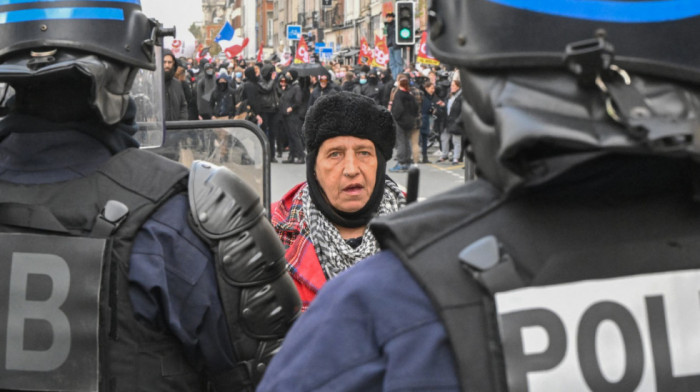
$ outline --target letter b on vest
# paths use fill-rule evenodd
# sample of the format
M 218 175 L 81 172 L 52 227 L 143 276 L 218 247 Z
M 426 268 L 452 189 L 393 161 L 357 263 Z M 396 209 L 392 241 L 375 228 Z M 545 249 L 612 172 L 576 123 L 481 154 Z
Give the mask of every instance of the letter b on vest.
M 108 248 L 108 240 L 87 238 L 26 234 L 12 234 L 0 233 L 0 292 L 5 294 L 0 296 L 0 390 L 28 390 L 97 391 L 99 370 L 99 320 L 102 273 Z
M 12 258 L 7 326 L 6 369 L 11 370 L 38 371 L 48 371 L 56 369 L 65 362 L 70 351 L 71 343 L 70 323 L 65 313 L 60 309 L 67 297 L 70 286 L 70 271 L 67 263 L 63 258 L 49 254 L 25 253 L 15 253 Z M 44 335 L 50 342 L 48 349 L 25 350 L 25 329 L 30 320 L 48 323 L 49 328 L 38 329 L 33 335 L 33 340 L 44 340 Z M 49 286 L 51 290 L 46 300 L 27 300 L 32 288 L 28 286 L 31 274 L 48 278 Z

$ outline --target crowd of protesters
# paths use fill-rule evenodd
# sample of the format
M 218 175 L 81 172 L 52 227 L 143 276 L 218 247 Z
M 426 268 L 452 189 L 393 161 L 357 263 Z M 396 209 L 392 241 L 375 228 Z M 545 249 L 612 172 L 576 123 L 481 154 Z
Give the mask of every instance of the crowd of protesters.
M 394 75 L 389 67 L 379 68 L 366 65 L 345 65 L 338 62 L 323 64 L 324 71 L 315 75 L 301 76 L 292 68 L 270 59 L 260 62 L 240 60 L 203 59 L 198 62 L 190 58 L 178 58 L 166 51 L 164 58 L 166 120 L 246 119 L 259 125 L 268 137 L 272 162 L 304 164 L 306 155 L 301 129 L 307 110 L 322 96 L 342 91 L 347 91 L 368 97 L 391 112 L 397 125 L 397 164 L 388 170 L 394 172 L 407 171 L 412 164 L 431 163 L 428 151 L 430 145 L 440 146 L 434 153 L 438 158 L 436 163 L 461 164 L 466 147 L 459 123 L 459 102 L 461 91 L 457 74 L 438 66 L 432 67 L 417 64 L 405 67 L 402 73 Z

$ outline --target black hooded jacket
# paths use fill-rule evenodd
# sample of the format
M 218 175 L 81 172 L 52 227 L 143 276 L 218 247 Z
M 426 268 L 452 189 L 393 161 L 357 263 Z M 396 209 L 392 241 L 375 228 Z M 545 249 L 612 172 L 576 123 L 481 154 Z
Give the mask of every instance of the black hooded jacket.
M 174 78 L 174 76 L 179 66 L 178 62 L 174 55 L 168 49 L 164 53 L 163 57 L 169 56 L 173 59 L 174 65 L 170 72 L 164 72 L 165 77 L 164 86 L 164 97 L 165 121 L 186 120 L 188 115 L 188 110 L 187 101 L 183 87 L 182 82 Z
M 244 70 L 245 81 L 243 87 L 242 99 L 245 105 L 247 105 L 252 113 L 256 115 L 262 113 L 262 105 L 259 93 L 258 81 L 258 77 L 256 76 L 254 68 L 249 67 Z
M 197 94 L 197 106 L 200 115 L 213 115 L 213 105 L 212 96 L 216 88 L 216 81 L 213 74 L 211 76 L 206 74 L 208 70 L 212 69 L 210 64 L 206 64 L 204 68 L 204 74 L 198 82 L 196 90 Z

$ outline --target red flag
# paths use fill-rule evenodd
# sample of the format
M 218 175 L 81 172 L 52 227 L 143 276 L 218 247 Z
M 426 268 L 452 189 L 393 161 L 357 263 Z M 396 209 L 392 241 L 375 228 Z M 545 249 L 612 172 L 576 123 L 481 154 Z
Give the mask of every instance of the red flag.
M 234 39 L 228 42 L 232 45 L 227 47 L 223 50 L 225 54 L 228 59 L 232 59 L 241 54 L 243 50 L 247 45 L 249 41 L 249 37 L 242 38 L 238 37 L 234 37 Z
M 263 43 L 261 43 L 259 49 L 258 54 L 257 52 L 257 57 L 256 61 L 258 62 L 262 62 L 263 52 Z
M 365 37 L 362 37 L 361 40 L 360 52 L 358 58 L 358 64 L 368 64 L 372 62 L 372 51 L 369 46 Z
M 294 63 L 309 63 L 309 52 L 308 47 L 303 37 L 304 36 L 301 36 L 297 48 L 296 55 L 295 53 Z
M 201 43 L 200 45 L 197 52 L 196 51 L 195 57 L 196 61 L 200 63 L 201 59 L 205 59 L 209 62 L 212 58 L 212 57 L 209 51 L 210 47 L 204 47 Z
M 373 53 L 372 66 L 384 67 L 388 66 L 389 62 L 389 52 L 388 48 L 386 44 L 386 37 L 380 38 L 379 36 L 375 36 L 375 48 Z
M 425 30 L 422 34 L 421 39 L 418 50 L 417 57 L 417 62 L 425 64 L 434 65 L 438 65 L 441 63 L 430 55 L 427 50 L 427 33 Z

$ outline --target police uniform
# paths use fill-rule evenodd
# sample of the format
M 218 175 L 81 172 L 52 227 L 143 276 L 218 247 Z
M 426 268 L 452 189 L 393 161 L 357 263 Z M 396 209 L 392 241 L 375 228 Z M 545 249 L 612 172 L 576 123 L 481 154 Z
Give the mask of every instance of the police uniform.
M 691 54 L 668 37 L 686 37 L 700 22 L 700 5 L 675 2 L 599 2 L 587 4 L 472 0 L 432 2 L 431 52 L 442 61 L 461 66 L 464 127 L 473 146 L 480 179 L 371 223 L 371 228 L 386 251 L 364 261 L 328 285 L 295 326 L 261 386 L 261 390 L 283 390 L 283 385 L 302 386 L 299 390 L 371 390 L 394 389 L 496 391 L 608 390 L 691 391 L 700 388 L 700 341 L 697 337 L 698 239 L 697 139 L 700 74 Z M 311 361 L 319 376 L 294 376 L 304 360 Z M 319 337 L 305 332 L 314 321 L 333 331 Z M 503 30 L 485 20 L 509 20 L 514 30 Z M 346 382 L 353 387 L 332 389 Z
M 253 390 L 301 306 L 291 278 L 286 274 L 283 249 L 265 215 L 257 194 L 230 171 L 199 161 L 191 169 L 138 148 L 135 104 L 128 92 L 138 68 L 155 69 L 157 39 L 167 32 L 140 12 L 139 2 L 110 3 L 92 2 L 92 8 L 78 6 L 70 12 L 38 1 L 11 5 L 0 25 L 0 78 L 15 88 L 14 108 L 0 123 L 0 266 L 2 270 L 0 312 L 1 390 L 169 391 Z

